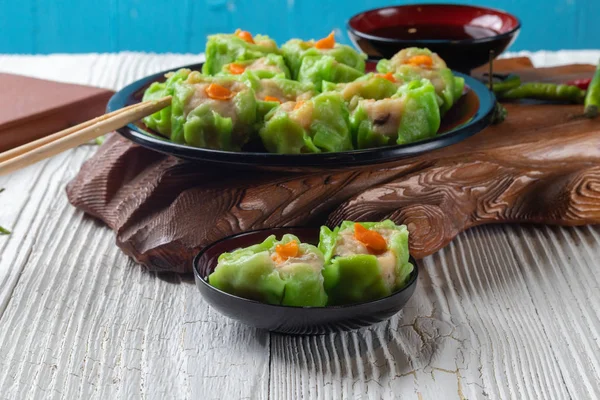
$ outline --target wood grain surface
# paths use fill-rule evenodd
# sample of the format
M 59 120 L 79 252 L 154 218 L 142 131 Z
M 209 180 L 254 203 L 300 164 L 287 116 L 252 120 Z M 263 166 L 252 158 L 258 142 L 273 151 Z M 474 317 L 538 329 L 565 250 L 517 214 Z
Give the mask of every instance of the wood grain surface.
M 300 338 L 268 334 L 230 321 L 206 306 L 194 285 L 177 275 L 147 272 L 137 266 L 114 245 L 114 232 L 70 206 L 64 193 L 65 187 L 96 149 L 87 145 L 0 179 L 0 224 L 12 230 L 10 236 L 0 236 L 0 399 L 290 399 L 330 399 L 334 398 L 436 400 L 441 399 L 600 399 L 600 268 L 600 226 L 570 228 L 508 224 L 476 227 L 457 236 L 446 248 L 419 261 L 420 279 L 416 292 L 404 311 L 387 322 L 357 332 Z M 29 74 L 116 89 L 147 74 L 197 61 L 195 56 L 123 54 L 0 58 L 0 71 L 14 72 L 26 70 Z M 555 59 L 555 55 L 534 55 L 536 60 Z
M 418 259 L 431 254 L 447 245 L 458 233 L 477 225 L 502 222 L 527 222 L 566 225 L 580 225 L 600 222 L 600 120 L 578 118 L 582 110 L 580 105 L 508 104 L 509 118 L 502 124 L 491 127 L 461 143 L 416 157 L 388 164 L 345 170 L 295 174 L 291 173 L 224 171 L 217 166 L 190 163 L 144 149 L 118 136 L 113 137 L 85 164 L 80 173 L 68 186 L 68 195 L 72 204 L 103 221 L 116 232 L 118 245 L 138 262 L 153 270 L 189 272 L 192 258 L 199 249 L 223 237 L 248 230 L 279 226 L 337 224 L 346 219 L 364 221 L 391 219 L 409 227 L 411 254 Z M 590 75 L 595 68 L 590 65 L 574 65 L 542 69 L 534 69 L 525 58 L 497 61 L 497 69 L 503 71 L 516 70 L 526 80 L 562 81 Z

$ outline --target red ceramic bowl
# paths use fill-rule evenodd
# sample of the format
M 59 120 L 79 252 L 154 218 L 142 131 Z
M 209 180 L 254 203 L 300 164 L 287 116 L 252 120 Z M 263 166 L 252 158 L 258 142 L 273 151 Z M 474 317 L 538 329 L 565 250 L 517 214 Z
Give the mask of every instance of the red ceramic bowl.
M 441 4 L 418 4 L 416 5 L 394 6 L 370 10 L 353 16 L 348 22 L 348 32 L 354 44 L 373 59 L 390 58 L 401 49 L 409 47 L 426 47 L 440 55 L 452 69 L 468 73 L 473 69 L 488 63 L 490 50 L 497 56 L 513 43 L 519 33 L 521 25 L 516 17 L 503 11 L 487 8 L 463 5 Z

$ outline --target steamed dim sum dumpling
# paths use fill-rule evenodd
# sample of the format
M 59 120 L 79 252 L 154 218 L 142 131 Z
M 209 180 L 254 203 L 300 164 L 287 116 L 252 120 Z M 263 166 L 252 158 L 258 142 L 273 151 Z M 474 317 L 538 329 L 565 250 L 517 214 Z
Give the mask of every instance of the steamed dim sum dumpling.
M 324 263 L 324 257 L 320 250 L 313 245 L 302 243 L 295 235 L 285 234 L 279 242 L 273 234 L 261 243 L 220 255 L 215 271 L 209 276 L 209 283 L 216 288 L 235 295 L 271 304 L 293 306 L 325 306 L 327 302 L 327 296 L 324 290 L 322 271 Z
M 228 77 L 215 77 L 205 76 L 197 72 L 192 72 L 185 81 L 180 82 L 175 85 L 172 107 L 172 125 L 171 140 L 177 143 L 184 143 L 192 146 L 232 151 L 239 150 L 251 137 L 256 122 L 257 108 L 254 91 L 248 86 L 239 80 Z
M 449 110 L 456 101 L 461 97 L 464 86 L 464 79 L 459 77 L 455 77 L 444 61 L 437 54 L 432 52 L 428 49 L 416 48 L 408 48 L 402 50 L 396 54 L 389 60 L 380 60 L 377 65 L 377 70 L 382 73 L 391 72 L 401 77 L 406 81 L 421 79 L 426 79 L 432 82 L 438 96 L 438 101 L 442 114 Z
M 222 75 L 241 75 L 247 71 L 251 71 L 263 78 L 270 78 L 275 77 L 290 78 L 290 73 L 282 56 L 275 54 L 267 54 L 266 56 L 255 59 L 230 63 L 223 66 L 220 73 Z
M 180 69 L 180 70 L 166 74 L 165 77 L 167 78 L 165 82 L 155 82 L 151 84 L 145 92 L 142 101 L 157 100 L 169 95 L 173 95 L 175 84 L 182 81 L 186 80 L 192 70 L 186 69 Z M 172 106 L 167 106 L 161 110 L 143 119 L 145 125 L 166 137 L 171 137 L 172 125 L 172 121 L 171 117 L 172 111 Z
M 305 41 L 298 39 L 292 39 L 282 45 L 281 49 L 294 79 L 298 79 L 299 74 L 303 62 L 306 57 L 321 57 L 328 56 L 333 58 L 337 63 L 342 64 L 357 71 L 363 75 L 365 71 L 365 62 L 366 56 L 358 52 L 349 46 L 336 43 L 333 32 L 329 36 L 317 41 L 313 40 Z
M 224 65 L 232 63 L 241 62 L 258 59 L 269 54 L 281 54 L 274 41 L 267 36 L 260 35 L 252 36 L 249 32 L 238 30 L 232 34 L 218 34 L 209 36 L 206 46 L 205 52 L 206 60 L 203 66 L 203 73 L 209 75 L 213 75 L 221 72 Z
M 390 219 L 382 222 L 357 223 L 346 220 L 332 231 L 326 227 L 321 228 L 319 248 L 323 252 L 325 259 L 325 267 L 323 271 L 325 289 L 329 298 L 329 305 L 349 304 L 375 300 L 389 295 L 405 286 L 410 275 L 413 270 L 413 265 L 409 262 L 408 239 L 408 231 L 405 225 L 395 225 Z
M 260 129 L 259 134 L 264 146 L 269 152 L 289 154 L 311 153 L 345 151 L 352 149 L 352 140 L 349 119 L 349 112 L 345 103 L 339 93 L 330 92 L 320 94 L 306 101 L 288 102 L 284 103 L 270 111 L 266 116 L 264 126 Z
M 412 81 L 401 86 L 393 96 L 379 100 L 371 99 L 359 100 L 357 105 L 352 112 L 350 120 L 354 135 L 354 141 L 356 148 L 361 149 L 398 144 L 405 144 L 432 137 L 436 135 L 441 123 L 440 114 L 433 85 L 425 79 L 417 81 Z

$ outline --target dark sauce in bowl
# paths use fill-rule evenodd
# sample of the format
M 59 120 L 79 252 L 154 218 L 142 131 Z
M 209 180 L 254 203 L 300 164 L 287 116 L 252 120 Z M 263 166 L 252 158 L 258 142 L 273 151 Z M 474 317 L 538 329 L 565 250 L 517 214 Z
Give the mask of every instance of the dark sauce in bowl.
M 355 15 L 348 20 L 348 33 L 352 42 L 373 60 L 392 57 L 399 51 L 408 47 L 428 48 L 444 59 L 450 68 L 468 74 L 473 69 L 486 64 L 490 58 L 500 55 L 516 38 L 520 29 L 520 22 L 516 17 L 503 11 L 484 7 L 450 4 L 410 4 L 412 5 L 392 6 L 369 10 Z
M 370 30 L 368 34 L 379 37 L 402 40 L 454 40 L 477 39 L 496 36 L 498 32 L 486 27 L 470 25 L 448 25 L 420 24 L 418 25 L 404 25 L 384 27 L 380 27 Z

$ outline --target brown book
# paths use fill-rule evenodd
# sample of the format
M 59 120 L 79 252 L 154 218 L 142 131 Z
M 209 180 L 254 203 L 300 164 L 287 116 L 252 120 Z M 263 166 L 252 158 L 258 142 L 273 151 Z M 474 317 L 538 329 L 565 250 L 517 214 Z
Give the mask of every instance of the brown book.
M 113 92 L 109 90 L 79 85 L 55 82 L 17 75 L 0 73 L 0 152 L 13 148 L 101 115 L 105 112 L 106 105 Z

